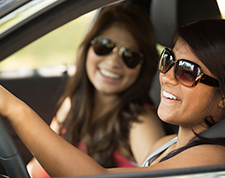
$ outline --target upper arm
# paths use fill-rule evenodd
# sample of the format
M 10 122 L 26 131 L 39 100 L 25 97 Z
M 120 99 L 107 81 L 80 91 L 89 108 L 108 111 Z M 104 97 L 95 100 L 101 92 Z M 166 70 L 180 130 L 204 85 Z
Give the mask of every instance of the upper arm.
M 154 165 L 148 166 L 148 169 L 151 170 L 174 169 L 181 168 L 195 167 L 202 166 L 207 166 L 225 164 L 225 158 L 224 160 L 225 152 L 225 148 L 224 146 L 216 145 L 199 145 L 190 148 L 180 153 L 169 159 Z
M 166 134 L 163 128 L 162 123 L 158 117 L 155 112 L 149 109 L 145 108 L 143 113 L 138 117 L 141 122 L 142 123 L 132 123 L 130 133 L 130 139 L 131 149 L 135 159 L 138 164 L 141 165 L 152 147 L 155 142 Z

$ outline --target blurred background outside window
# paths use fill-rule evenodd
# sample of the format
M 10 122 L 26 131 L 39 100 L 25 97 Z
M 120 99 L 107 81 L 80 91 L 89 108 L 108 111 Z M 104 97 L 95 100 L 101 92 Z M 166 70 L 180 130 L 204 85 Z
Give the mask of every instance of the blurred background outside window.
M 49 66 L 67 65 L 71 65 L 75 63 L 78 46 L 79 46 L 83 38 L 89 27 L 89 25 L 95 16 L 96 10 L 95 10 L 76 19 L 53 31 L 47 34 L 41 38 L 37 40 L 10 56 L 5 60 L 0 63 L 0 71 L 5 71 L 23 69 L 36 69 L 44 66 L 51 67 Z M 225 18 L 225 0 L 217 0 L 222 14 L 223 18 Z M 0 25 L 0 30 L 4 27 Z M 162 47 L 158 46 L 160 51 Z

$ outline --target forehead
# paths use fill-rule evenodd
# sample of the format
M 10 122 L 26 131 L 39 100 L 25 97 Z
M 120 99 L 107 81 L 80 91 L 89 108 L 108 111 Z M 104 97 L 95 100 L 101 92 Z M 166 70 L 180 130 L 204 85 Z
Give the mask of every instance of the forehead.
M 192 51 L 189 45 L 181 38 L 179 38 L 175 44 L 174 49 L 173 47 L 173 52 L 176 59 L 176 60 L 181 59 L 187 59 L 191 61 L 196 63 L 201 62 L 197 57 Z
M 125 26 L 119 23 L 114 23 L 111 25 L 103 31 L 100 35 L 104 37 L 106 37 L 121 45 L 128 46 L 133 46 L 137 48 L 138 46 L 137 42 L 136 41 L 133 36 Z
M 182 59 L 186 59 L 195 63 L 199 65 L 204 73 L 208 73 L 209 74 L 211 73 L 206 67 L 198 58 L 193 52 L 190 47 L 182 38 L 178 38 L 177 42 L 176 42 L 174 47 L 173 50 L 174 55 L 175 59 L 175 60 Z

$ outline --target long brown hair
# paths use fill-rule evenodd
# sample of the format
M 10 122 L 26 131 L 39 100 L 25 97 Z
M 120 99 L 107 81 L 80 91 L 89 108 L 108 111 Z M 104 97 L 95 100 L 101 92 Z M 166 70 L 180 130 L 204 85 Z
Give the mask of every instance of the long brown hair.
M 79 48 L 78 53 L 76 69 L 76 74 L 71 79 L 67 88 L 67 90 L 60 100 L 58 107 L 60 106 L 65 98 L 69 96 L 71 99 L 71 109 L 65 122 L 63 125 L 66 130 L 64 137 L 66 140 L 76 146 L 85 137 L 85 142 L 87 149 L 87 153 L 95 159 L 100 164 L 105 167 L 116 167 L 113 157 L 113 151 L 119 147 L 123 147 L 130 151 L 130 157 L 133 157 L 130 150 L 129 135 L 131 121 L 134 122 L 138 122 L 137 116 L 141 113 L 144 103 L 150 102 L 149 93 L 152 79 L 156 71 L 157 67 L 158 54 L 156 48 L 156 43 L 155 32 L 147 14 L 137 7 L 128 3 L 121 3 L 114 5 L 104 7 L 100 12 L 92 27 L 85 37 Z M 109 112 L 103 115 L 98 116 L 94 121 L 92 120 L 93 106 L 95 105 L 93 95 L 95 89 L 90 81 L 89 81 L 86 70 L 86 65 L 87 52 L 90 46 L 90 41 L 95 37 L 99 35 L 111 25 L 115 22 L 121 24 L 126 30 L 130 32 L 144 55 L 144 62 L 137 80 L 129 88 L 122 92 L 114 103 Z

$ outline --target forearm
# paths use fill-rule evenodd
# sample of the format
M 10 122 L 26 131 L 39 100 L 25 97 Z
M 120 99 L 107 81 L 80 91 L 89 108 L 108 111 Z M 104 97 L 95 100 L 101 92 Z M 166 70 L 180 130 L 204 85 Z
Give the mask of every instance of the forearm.
M 60 137 L 31 109 L 24 103 L 16 98 L 12 95 L 1 88 L 0 91 L 0 96 L 2 96 L 2 100 L 0 102 L 0 109 L 1 115 L 7 118 L 23 142 L 30 151 L 41 164 L 45 170 L 49 173 L 50 176 L 67 176 L 101 174 L 106 173 L 104 169 L 95 162 L 87 155 L 80 151 Z
M 50 176 L 54 177 L 77 176 L 104 174 L 112 173 L 131 172 L 141 171 L 143 168 L 115 169 L 105 169 L 98 164 L 91 158 L 87 154 L 82 152 L 59 136 L 30 108 L 24 103 L 15 97 L 0 86 L 0 115 L 8 119 L 20 138 L 26 146 Z

